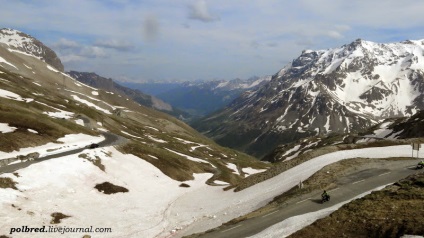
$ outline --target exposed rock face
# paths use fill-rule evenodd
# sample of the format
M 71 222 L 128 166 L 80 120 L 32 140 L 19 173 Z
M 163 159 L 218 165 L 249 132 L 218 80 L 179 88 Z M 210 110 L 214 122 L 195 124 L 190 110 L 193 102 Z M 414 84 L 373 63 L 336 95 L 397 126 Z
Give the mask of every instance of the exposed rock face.
M 22 160 L 20 161 L 33 160 L 38 159 L 40 155 L 38 152 L 32 152 L 34 153 L 30 153 L 26 155 L 21 155 L 17 156 L 17 159 Z
M 38 40 L 31 36 L 16 30 L 5 28 L 0 29 L 0 43 L 7 44 L 9 49 L 13 50 L 17 50 L 34 56 L 44 61 L 58 70 L 64 72 L 64 67 L 61 61 L 58 57 L 55 52 Z
M 18 160 L 22 161 L 35 160 L 39 158 L 40 154 L 38 152 L 34 152 L 26 155 L 19 155 L 15 157 L 4 159 L 0 160 L 0 167 L 8 165 L 13 162 L 17 161 Z
M 244 94 L 223 110 L 205 118 L 194 126 L 203 133 L 215 139 L 218 143 L 240 149 L 257 156 L 261 156 L 277 145 L 312 135 L 333 133 L 345 133 L 365 129 L 383 118 L 409 116 L 424 108 L 423 98 L 424 86 L 424 40 L 385 44 L 380 44 L 358 39 L 350 44 L 334 49 L 314 51 L 306 50 L 296 59 L 273 76 L 271 81 L 258 89 Z
M 127 188 L 120 186 L 115 185 L 109 182 L 103 182 L 105 183 L 97 184 L 95 187 L 97 190 L 105 194 L 106 194 L 125 193 L 130 191 Z

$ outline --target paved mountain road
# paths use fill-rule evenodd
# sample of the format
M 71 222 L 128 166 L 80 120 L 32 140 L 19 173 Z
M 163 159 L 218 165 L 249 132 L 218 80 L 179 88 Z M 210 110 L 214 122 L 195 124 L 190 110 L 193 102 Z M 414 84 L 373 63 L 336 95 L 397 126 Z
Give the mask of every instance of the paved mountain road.
M 11 173 L 19 169 L 27 167 L 33 164 L 37 163 L 51 159 L 69 155 L 76 154 L 81 152 L 88 148 L 80 148 L 78 149 L 72 150 L 42 157 L 41 157 L 37 159 L 23 162 L 14 164 L 12 164 L 0 167 L 0 174 L 7 173 Z M 124 138 L 109 132 L 105 132 L 101 134 L 106 138 L 102 142 L 98 143 L 100 147 L 104 147 L 111 146 L 124 143 L 125 139 Z
M 388 162 L 386 168 L 376 169 L 370 169 L 362 170 L 339 179 L 338 185 L 335 189 L 328 191 L 331 197 L 331 201 L 326 203 L 322 204 L 320 194 L 323 191 L 316 191 L 301 197 L 291 199 L 281 208 L 260 216 L 245 220 L 236 224 L 230 225 L 224 225 L 211 232 L 197 236 L 195 237 L 228 238 L 246 237 L 254 235 L 269 227 L 290 217 L 320 210 L 326 208 L 353 198 L 363 193 L 384 185 L 390 184 L 417 172 L 414 168 L 416 164 L 414 159 L 402 163 L 396 162 Z

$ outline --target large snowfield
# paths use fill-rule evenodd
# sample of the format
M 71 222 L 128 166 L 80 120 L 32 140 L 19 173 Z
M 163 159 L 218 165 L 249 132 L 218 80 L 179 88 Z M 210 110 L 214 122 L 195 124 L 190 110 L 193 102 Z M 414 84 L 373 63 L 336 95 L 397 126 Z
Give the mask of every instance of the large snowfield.
M 179 187 L 181 183 L 166 176 L 158 169 L 144 160 L 129 154 L 123 154 L 112 147 L 85 150 L 81 153 L 49 160 L 15 171 L 17 174 L 6 173 L 0 176 L 12 178 L 16 183 L 17 190 L 9 188 L 0 190 L 0 216 L 3 220 L 0 224 L 0 235 L 7 235 L 11 228 L 25 226 L 36 227 L 49 226 L 52 219 L 51 214 L 57 212 L 70 216 L 61 220 L 60 224 L 54 226 L 78 227 L 112 228 L 112 233 L 103 233 L 99 236 L 93 233 L 94 237 L 179 237 L 213 228 L 225 222 L 263 206 L 274 197 L 303 181 L 326 165 L 345 159 L 358 157 L 379 158 L 411 155 L 411 147 L 407 145 L 376 148 L 371 148 L 336 152 L 317 157 L 266 181 L 236 193 L 232 191 L 223 191 L 221 186 L 209 186 L 204 183 L 212 174 L 195 174 L 195 180 L 184 182 L 191 187 Z M 108 182 L 129 189 L 128 193 L 105 194 L 94 188 L 97 184 Z M 16 232 L 12 237 L 58 237 L 58 233 L 29 234 Z M 106 170 L 103 171 L 88 160 L 80 157 L 79 154 L 86 154 L 91 158 L 100 158 Z M 65 233 L 61 237 L 79 237 L 85 234 Z

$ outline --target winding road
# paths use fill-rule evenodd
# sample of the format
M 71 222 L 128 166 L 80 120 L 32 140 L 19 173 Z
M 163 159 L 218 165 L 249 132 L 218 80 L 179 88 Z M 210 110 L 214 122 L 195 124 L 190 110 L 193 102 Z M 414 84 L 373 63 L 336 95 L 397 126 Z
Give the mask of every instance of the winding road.
M 19 169 L 25 168 L 33 164 L 60 157 L 66 156 L 79 153 L 88 148 L 78 148 L 80 149 L 76 149 L 51 155 L 46 156 L 31 160 L 14 164 L 12 164 L 0 167 L 0 174 L 6 173 L 10 173 L 14 172 Z M 125 140 L 121 137 L 112 133 L 108 132 L 103 132 L 102 134 L 105 138 L 106 139 L 99 143 L 99 147 L 104 147 L 116 145 L 124 143 Z
M 292 198 L 280 208 L 265 214 L 230 225 L 223 225 L 205 234 L 194 235 L 193 237 L 227 238 L 248 237 L 256 234 L 271 226 L 284 220 L 290 217 L 320 210 L 351 199 L 361 194 L 374 189 L 378 187 L 393 183 L 410 175 L 418 172 L 415 168 L 417 161 L 412 160 L 406 161 L 396 161 L 388 162 L 384 168 L 376 169 L 368 169 L 356 172 L 339 179 L 336 188 L 327 192 L 331 195 L 331 201 L 321 205 L 320 193 L 323 191 L 315 191 L 300 197 Z
M 32 160 L 27 160 L 27 161 L 14 164 L 10 164 L 5 166 L 0 166 L 0 175 L 4 173 L 11 173 L 19 169 L 25 168 L 33 164 L 52 159 L 79 153 L 88 148 L 85 147 L 54 154 L 42 157 Z M 108 132 L 103 132 L 101 133 L 104 137 L 106 139 L 98 143 L 99 147 L 105 147 L 117 145 L 121 144 L 126 143 L 127 139 L 121 136 Z M 93 129 L 92 124 L 90 119 L 84 115 L 80 114 L 76 118 L 83 120 L 85 128 Z

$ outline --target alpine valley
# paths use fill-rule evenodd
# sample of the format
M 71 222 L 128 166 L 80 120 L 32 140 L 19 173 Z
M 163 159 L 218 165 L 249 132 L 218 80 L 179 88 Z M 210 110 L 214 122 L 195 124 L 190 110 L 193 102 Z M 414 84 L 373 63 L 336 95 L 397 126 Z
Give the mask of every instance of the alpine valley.
M 359 40 L 336 49 L 306 52 L 272 77 L 255 78 L 247 82 L 235 81 L 205 83 L 204 87 L 210 92 L 227 88 L 225 93 L 215 95 L 233 95 L 249 89 L 224 109 L 194 123 L 197 128 L 220 143 L 248 152 L 256 157 L 217 144 L 185 123 L 170 115 L 179 116 L 179 111 L 159 99 L 122 86 L 97 74 L 72 71 L 66 74 L 62 62 L 55 52 L 32 36 L 13 29 L 1 29 L 0 37 L 0 238 L 21 237 L 104 237 L 119 238 L 158 237 L 285 237 L 293 233 L 299 237 L 338 235 L 344 230 L 349 237 L 365 237 L 369 234 L 382 234 L 385 238 L 424 234 L 424 221 L 423 217 L 424 177 L 416 171 L 417 158 L 411 156 L 411 144 L 423 143 L 424 115 L 423 111 L 424 71 L 423 41 L 411 41 L 389 44 L 380 44 Z M 324 203 L 318 198 L 324 188 L 332 199 Z M 336 215 L 309 226 L 312 222 L 337 210 Z M 256 159 L 266 154 L 267 162 Z M 395 184 L 383 189 L 389 182 Z M 323 227 L 325 233 L 316 231 Z
M 424 108 L 424 40 L 408 41 L 397 43 L 382 44 L 358 39 L 353 42 L 334 49 L 322 50 L 304 50 L 301 55 L 272 76 L 272 80 L 256 90 L 246 92 L 236 99 L 224 109 L 204 118 L 193 125 L 197 129 L 220 144 L 241 150 L 260 158 L 265 155 L 278 145 L 292 142 L 304 137 L 334 133 L 354 133 L 365 129 L 385 118 L 409 116 Z
M 244 92 L 248 90 L 253 90 L 258 88 L 270 80 L 271 76 L 255 77 L 257 76 L 247 79 L 219 80 L 205 81 L 183 82 L 155 82 L 133 83 L 124 82 L 123 85 L 155 96 L 169 103 L 174 107 L 184 111 L 187 114 L 181 116 L 187 121 L 193 121 L 225 107 Z

